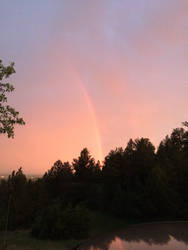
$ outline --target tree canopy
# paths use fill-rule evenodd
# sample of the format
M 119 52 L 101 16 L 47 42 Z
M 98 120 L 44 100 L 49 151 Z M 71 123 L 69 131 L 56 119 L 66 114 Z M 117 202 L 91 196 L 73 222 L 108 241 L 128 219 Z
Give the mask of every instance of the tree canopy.
M 8 77 L 14 73 L 15 73 L 14 65 L 15 64 L 11 62 L 9 66 L 4 66 L 2 62 L 2 60 L 0 60 L 0 134 L 7 134 L 8 137 L 14 137 L 14 126 L 17 124 L 22 125 L 26 124 L 25 123 L 23 119 L 19 117 L 19 112 L 17 111 L 12 107 L 8 105 L 7 104 L 7 94 L 13 91 L 14 90 L 14 86 L 9 83 L 5 82 L 4 82 Z

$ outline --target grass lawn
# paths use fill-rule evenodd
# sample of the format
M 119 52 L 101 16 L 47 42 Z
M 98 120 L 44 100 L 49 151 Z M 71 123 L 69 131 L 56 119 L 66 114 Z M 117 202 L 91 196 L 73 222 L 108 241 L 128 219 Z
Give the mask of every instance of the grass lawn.
M 72 240 L 62 241 L 57 241 L 43 240 L 39 240 L 34 238 L 30 236 L 30 232 L 28 231 L 16 231 L 14 232 L 8 232 L 7 237 L 7 246 L 8 244 L 7 250 L 58 250 L 56 249 L 63 250 L 68 250 L 72 249 L 75 245 L 79 243 L 80 242 Z M 0 240 L 0 247 L 2 244 L 3 236 L 1 231 Z M 1 250 L 1 246 L 0 248 Z
M 14 232 L 8 232 L 7 237 L 7 243 L 8 245 L 7 250 L 70 250 L 72 249 L 79 244 L 85 241 L 86 240 L 65 240 L 61 241 L 39 240 L 31 237 L 29 231 L 16 231 Z M 90 237 L 93 238 L 103 235 L 107 233 L 119 230 L 125 227 L 128 224 L 119 219 L 110 216 L 106 214 L 96 213 L 92 213 L 91 216 L 91 223 L 92 225 L 91 230 Z M 0 246 L 2 245 L 3 239 L 3 234 L 4 233 L 0 232 Z

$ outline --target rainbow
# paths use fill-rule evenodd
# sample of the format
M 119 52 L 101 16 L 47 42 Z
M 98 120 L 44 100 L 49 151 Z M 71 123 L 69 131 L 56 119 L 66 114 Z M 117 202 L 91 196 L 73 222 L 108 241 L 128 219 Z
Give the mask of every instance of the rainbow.
M 81 79 L 80 75 L 73 65 L 71 68 L 73 69 L 75 74 L 74 75 L 76 78 L 76 82 L 79 86 L 82 92 L 88 108 L 90 114 L 91 120 L 95 135 L 98 152 L 98 159 L 101 163 L 103 160 L 103 154 L 101 138 L 98 126 L 97 117 L 95 111 L 95 109 L 92 102 L 91 97 L 90 97 L 86 88 L 82 80 Z

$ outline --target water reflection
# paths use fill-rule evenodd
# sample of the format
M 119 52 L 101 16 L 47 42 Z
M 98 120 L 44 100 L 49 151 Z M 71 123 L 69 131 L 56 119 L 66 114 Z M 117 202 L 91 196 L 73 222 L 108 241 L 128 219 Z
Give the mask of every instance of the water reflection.
M 188 223 L 184 222 L 178 223 L 163 223 L 143 224 L 132 226 L 126 229 L 115 234 L 108 235 L 108 237 L 104 237 L 93 241 L 79 248 L 79 250 L 130 250 L 146 250 L 152 249 L 156 250 L 161 249 L 175 250 L 173 249 L 182 250 L 188 250 Z

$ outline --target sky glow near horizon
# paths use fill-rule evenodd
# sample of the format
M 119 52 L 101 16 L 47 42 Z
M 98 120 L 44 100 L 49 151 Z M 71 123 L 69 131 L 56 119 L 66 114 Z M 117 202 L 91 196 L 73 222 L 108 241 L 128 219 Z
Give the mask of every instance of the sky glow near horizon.
M 16 72 L 9 80 L 17 89 L 9 96 L 9 103 L 17 109 L 26 122 L 26 126 L 16 127 L 14 140 L 8 139 L 2 134 L 0 140 L 0 173 L 9 172 L 22 166 L 25 173 L 43 173 L 52 166 L 56 160 L 69 161 L 77 157 L 83 147 L 87 147 L 95 158 L 101 160 L 110 150 L 120 146 L 125 147 L 130 138 L 147 137 L 157 146 L 161 139 L 171 132 L 173 128 L 181 126 L 181 122 L 188 120 L 187 112 L 188 106 L 188 0 L 182 0 L 60 0 L 35 0 L 31 1 L 17 0 L 0 0 L 0 28 L 1 32 L 0 45 L 0 57 L 5 65 L 14 60 Z

